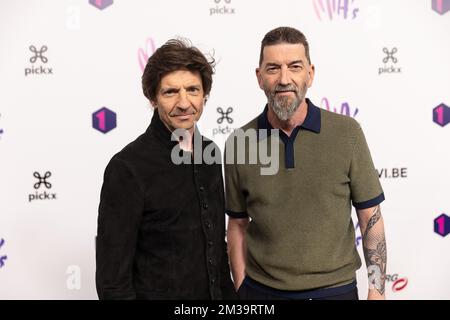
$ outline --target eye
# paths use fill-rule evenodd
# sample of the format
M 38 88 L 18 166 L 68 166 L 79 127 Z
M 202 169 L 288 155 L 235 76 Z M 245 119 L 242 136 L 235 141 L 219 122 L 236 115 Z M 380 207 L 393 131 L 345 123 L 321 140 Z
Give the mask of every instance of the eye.
M 269 67 L 266 69 L 267 73 L 272 74 L 276 73 L 278 69 L 278 67 L 274 66 L 270 66 L 272 67 Z
M 164 91 L 163 92 L 163 96 L 168 97 L 175 96 L 173 95 L 177 94 L 178 90 L 174 89 L 169 89 Z
M 294 64 L 296 65 L 292 65 L 290 68 L 291 70 L 296 71 L 300 71 L 304 68 L 300 65 Z
M 200 88 L 196 87 L 189 87 L 187 90 L 187 92 L 191 94 L 192 95 L 198 95 L 200 92 Z

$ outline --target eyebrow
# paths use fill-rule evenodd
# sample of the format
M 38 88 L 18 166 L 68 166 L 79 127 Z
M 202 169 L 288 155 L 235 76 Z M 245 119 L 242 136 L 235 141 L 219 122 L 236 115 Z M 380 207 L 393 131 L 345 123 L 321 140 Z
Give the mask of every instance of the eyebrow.
M 160 92 L 164 93 L 169 91 L 173 91 L 178 92 L 180 89 L 180 87 L 172 86 L 168 86 L 166 87 L 162 87 L 160 90 Z M 201 84 L 194 84 L 186 87 L 186 90 L 193 89 L 201 89 Z
M 294 60 L 296 61 L 289 62 L 288 66 L 291 66 L 295 64 L 299 64 L 304 65 L 304 64 L 303 60 Z M 266 67 L 279 67 L 282 65 L 275 63 L 268 63 L 267 62 Z

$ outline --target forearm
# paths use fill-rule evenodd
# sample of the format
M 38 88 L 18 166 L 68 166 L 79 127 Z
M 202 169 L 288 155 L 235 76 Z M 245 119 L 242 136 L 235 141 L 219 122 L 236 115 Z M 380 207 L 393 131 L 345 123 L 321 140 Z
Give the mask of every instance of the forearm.
M 368 275 L 369 289 L 369 298 L 377 298 L 384 299 L 385 293 L 386 268 L 387 264 L 387 256 L 386 243 L 383 219 L 381 213 L 380 206 L 376 206 L 376 207 L 359 211 L 358 214 L 360 220 L 363 248 Z
M 230 259 L 231 272 L 232 274 L 235 288 L 238 289 L 242 283 L 245 277 L 246 253 L 247 248 L 246 247 L 245 235 L 246 229 L 246 224 L 239 223 L 231 220 L 227 232 L 228 252 Z

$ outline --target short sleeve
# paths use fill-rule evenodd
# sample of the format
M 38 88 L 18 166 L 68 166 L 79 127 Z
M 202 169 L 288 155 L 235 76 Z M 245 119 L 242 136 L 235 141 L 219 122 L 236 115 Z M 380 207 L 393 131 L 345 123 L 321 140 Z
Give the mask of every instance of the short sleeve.
M 350 180 L 351 197 L 353 205 L 356 209 L 366 209 L 380 204 L 385 198 L 378 174 L 374 166 L 368 145 L 362 129 L 359 124 L 356 123 L 356 127 L 354 129 L 354 144 L 349 174 Z
M 234 163 L 227 163 L 227 148 L 225 148 L 224 159 L 225 167 L 225 182 L 226 204 L 226 211 L 227 215 L 231 218 L 246 218 L 248 217 L 245 197 L 241 189 L 238 171 L 236 165 L 236 161 L 228 161 Z

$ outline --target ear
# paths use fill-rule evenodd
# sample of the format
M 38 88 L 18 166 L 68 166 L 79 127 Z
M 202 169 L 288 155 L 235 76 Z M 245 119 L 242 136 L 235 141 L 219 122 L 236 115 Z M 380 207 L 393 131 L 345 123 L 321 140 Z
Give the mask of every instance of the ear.
M 260 68 L 259 67 L 255 69 L 255 73 L 257 78 L 258 84 L 261 89 L 263 89 L 263 84 L 261 72 Z
M 157 102 L 153 100 L 149 100 L 152 106 L 152 107 L 156 109 L 157 107 Z
M 209 95 L 208 94 L 204 96 L 203 99 L 203 104 L 205 105 L 209 98 Z
M 315 74 L 315 67 L 312 63 L 309 68 L 308 73 L 309 76 L 307 85 L 309 89 L 312 86 Z

